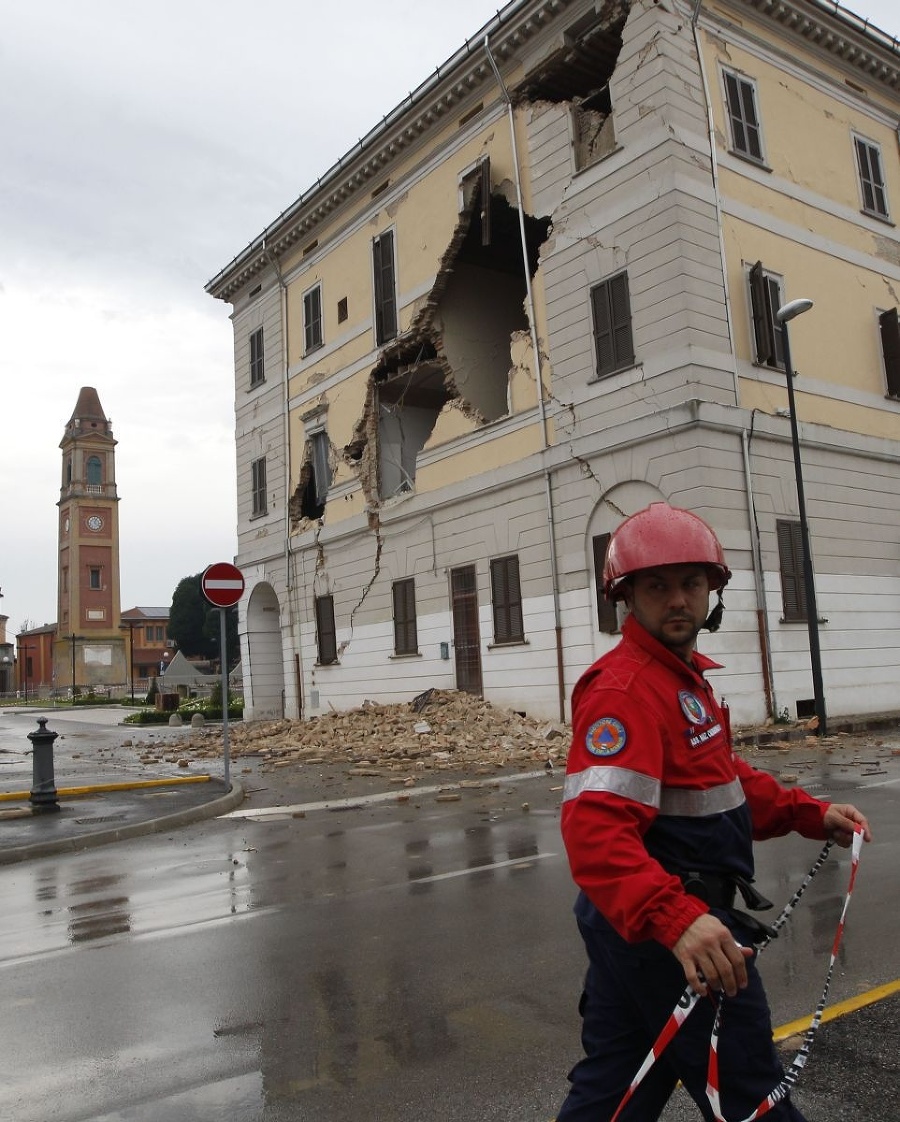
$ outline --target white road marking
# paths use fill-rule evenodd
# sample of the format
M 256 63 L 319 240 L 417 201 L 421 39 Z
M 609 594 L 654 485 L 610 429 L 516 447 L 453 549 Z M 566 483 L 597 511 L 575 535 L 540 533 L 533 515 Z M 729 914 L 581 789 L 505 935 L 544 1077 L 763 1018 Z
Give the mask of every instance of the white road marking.
M 548 772 L 543 770 L 491 778 L 475 787 L 468 784 L 464 787 L 459 783 L 451 783 L 422 787 L 402 788 L 390 791 L 345 798 L 298 804 L 246 809 L 240 808 L 219 817 L 223 819 L 235 818 L 260 820 L 323 810 L 348 809 L 390 801 L 399 802 L 406 796 L 409 800 L 423 796 L 463 790 L 481 790 L 498 787 L 505 784 L 546 777 Z

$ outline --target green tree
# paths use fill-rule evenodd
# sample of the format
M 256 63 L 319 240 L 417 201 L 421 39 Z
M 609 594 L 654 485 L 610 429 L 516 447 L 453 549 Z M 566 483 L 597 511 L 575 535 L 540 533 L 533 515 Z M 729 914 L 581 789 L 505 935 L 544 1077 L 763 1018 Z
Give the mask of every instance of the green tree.
M 180 579 L 173 595 L 167 632 L 168 636 L 186 657 L 198 657 L 218 660 L 219 654 L 220 624 L 219 609 L 209 604 L 201 590 L 202 572 Z M 237 608 L 226 609 L 226 638 L 229 669 L 236 664 L 240 656 L 237 625 Z

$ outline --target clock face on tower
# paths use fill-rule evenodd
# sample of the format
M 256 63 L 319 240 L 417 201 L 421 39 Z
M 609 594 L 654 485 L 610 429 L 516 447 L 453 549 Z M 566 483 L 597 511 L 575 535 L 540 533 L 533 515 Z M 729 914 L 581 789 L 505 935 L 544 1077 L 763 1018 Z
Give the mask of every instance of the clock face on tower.
M 86 523 L 89 530 L 96 532 L 102 529 L 103 525 L 103 519 L 98 515 L 93 515 L 87 518 Z

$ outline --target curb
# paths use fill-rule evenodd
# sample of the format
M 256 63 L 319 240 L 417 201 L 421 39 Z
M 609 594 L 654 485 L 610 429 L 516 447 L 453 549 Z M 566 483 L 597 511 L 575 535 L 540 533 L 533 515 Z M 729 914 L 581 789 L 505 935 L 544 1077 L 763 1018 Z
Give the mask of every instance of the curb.
M 246 796 L 240 783 L 234 780 L 229 791 L 218 798 L 190 809 L 109 830 L 51 841 L 0 849 L 0 865 L 10 864 L 60 853 L 74 852 L 111 843 L 180 827 L 224 814 L 240 805 Z
M 763 747 L 780 742 L 805 741 L 808 737 L 816 738 L 816 731 L 808 729 L 805 722 L 789 726 L 783 725 L 770 725 L 758 728 L 735 729 L 733 736 L 734 747 Z M 836 735 L 900 729 L 900 714 L 893 712 L 883 714 L 829 719 L 826 740 Z

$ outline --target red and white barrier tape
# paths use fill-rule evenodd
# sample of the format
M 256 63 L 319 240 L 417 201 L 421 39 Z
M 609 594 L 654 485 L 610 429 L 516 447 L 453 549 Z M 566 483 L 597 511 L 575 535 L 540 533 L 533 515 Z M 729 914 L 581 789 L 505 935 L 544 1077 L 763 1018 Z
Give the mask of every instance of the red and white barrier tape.
M 852 841 L 850 877 L 841 915 L 837 928 L 822 993 L 800 1049 L 780 1082 L 753 1111 L 739 1122 L 754 1122 L 786 1097 L 806 1063 L 816 1031 L 820 1026 L 838 952 L 843 936 L 846 915 L 856 879 L 863 839 L 862 830 L 856 830 Z M 611 1120 L 616 1122 L 637 1088 L 693 1009 L 700 997 L 691 986 L 687 986 L 653 1046 L 636 1074 Z M 717 1122 L 726 1122 L 721 1112 L 717 1049 L 724 1004 L 724 995 L 720 993 L 711 1035 L 706 1094 Z M 773 932 L 759 947 L 757 953 L 762 953 L 790 916 L 806 889 L 829 855 L 833 843 L 828 841 L 798 888 L 771 927 Z

